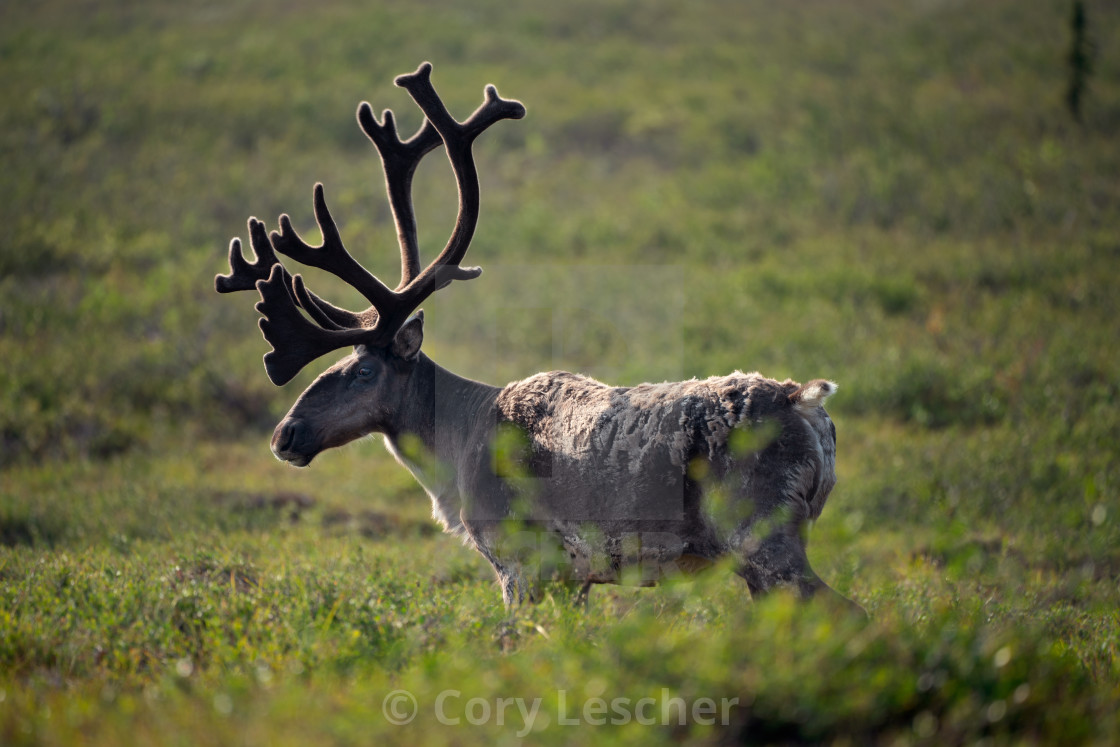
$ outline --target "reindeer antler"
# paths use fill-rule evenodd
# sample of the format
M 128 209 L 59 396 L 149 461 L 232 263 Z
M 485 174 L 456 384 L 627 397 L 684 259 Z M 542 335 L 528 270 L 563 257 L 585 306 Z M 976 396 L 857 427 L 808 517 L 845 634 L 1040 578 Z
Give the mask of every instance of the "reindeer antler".
M 240 238 L 233 238 L 230 243 L 229 254 L 229 262 L 232 272 L 227 275 L 218 274 L 215 278 L 215 287 L 218 293 L 224 293 L 254 289 L 257 281 L 268 277 L 274 264 L 278 263 L 262 223 L 254 218 L 250 218 L 248 222 L 250 240 L 256 259 L 251 263 L 247 262 L 244 257 Z
M 255 307 L 262 315 L 260 329 L 273 348 L 263 359 L 270 379 L 278 386 L 288 382 L 309 362 L 332 350 L 352 345 L 387 346 L 412 312 L 431 294 L 454 280 L 470 280 L 482 274 L 479 267 L 460 267 L 477 225 L 480 197 L 477 173 L 471 149 L 475 139 L 492 124 L 503 119 L 524 117 L 525 109 L 519 101 L 502 99 L 493 86 L 486 86 L 484 103 L 463 123 L 453 119 L 431 85 L 431 63 L 424 63 L 413 73 L 397 77 L 395 84 L 406 89 L 427 117 L 413 138 L 400 140 L 391 110 L 386 110 L 378 123 L 369 104 L 363 101 L 357 112 L 359 124 L 378 150 L 383 164 L 387 193 L 397 229 L 401 254 L 401 281 L 392 291 L 348 253 L 326 204 L 323 186 L 316 183 L 313 195 L 314 214 L 322 236 L 321 246 L 311 247 L 296 234 L 287 215 L 279 216 L 280 231 L 266 236 L 263 224 L 252 218 L 249 222 L 250 241 L 257 258 L 250 264 L 243 255 L 239 238 L 230 244 L 230 274 L 215 277 L 216 290 L 222 293 L 256 288 L 262 297 Z M 416 225 L 411 196 L 412 179 L 419 161 L 442 143 L 445 147 L 458 185 L 459 209 L 455 227 L 442 252 L 421 271 Z M 336 307 L 307 290 L 301 275 L 290 275 L 277 258 L 276 251 L 300 263 L 330 272 L 357 289 L 372 305 L 359 314 Z

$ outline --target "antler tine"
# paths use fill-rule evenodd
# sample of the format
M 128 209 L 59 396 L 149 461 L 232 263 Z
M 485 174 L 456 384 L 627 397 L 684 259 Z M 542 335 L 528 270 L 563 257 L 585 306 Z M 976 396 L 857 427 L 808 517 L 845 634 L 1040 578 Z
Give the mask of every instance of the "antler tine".
M 275 250 L 303 264 L 330 272 L 354 287 L 375 307 L 380 308 L 389 302 L 393 294 L 386 286 L 352 257 L 343 244 L 335 222 L 326 205 L 323 185 L 317 182 L 313 191 L 313 204 L 315 217 L 324 242 L 318 247 L 311 247 L 301 239 L 292 226 L 290 219 L 286 214 L 279 216 L 280 232 L 273 231 L 269 237 Z
M 307 288 L 301 275 L 291 276 L 290 285 L 298 305 L 306 311 L 318 324 L 327 329 L 360 329 L 371 328 L 377 322 L 377 310 L 371 307 L 361 314 L 337 307 L 312 292 Z
M 285 283 L 292 284 L 293 279 L 276 256 L 263 223 L 255 218 L 250 218 L 248 225 L 251 246 L 256 256 L 255 262 L 250 263 L 244 259 L 240 238 L 235 238 L 230 242 L 229 261 L 232 272 L 227 275 L 215 275 L 215 287 L 218 292 L 225 293 L 255 289 L 258 281 L 268 279 L 274 266 L 279 266 Z M 325 327 L 336 329 L 363 327 L 363 317 L 347 310 L 336 307 L 305 288 L 300 278 L 302 296 L 297 291 L 297 300 L 303 308 Z
M 486 86 L 484 103 L 463 123 L 457 122 L 449 113 L 431 83 L 432 64 L 424 62 L 414 73 L 398 76 L 395 81 L 396 85 L 405 88 L 443 138 L 459 188 L 459 210 L 454 230 L 445 248 L 428 269 L 449 265 L 458 267 L 468 247 L 477 224 L 480 194 L 476 169 L 471 150 L 474 140 L 489 126 L 502 119 L 519 119 L 525 116 L 525 107 L 519 101 L 502 99 L 493 85 Z M 468 279 L 482 273 L 479 271 L 460 278 L 457 272 L 452 279 Z
M 275 385 L 283 385 L 292 379 L 308 363 L 324 354 L 340 348 L 363 343 L 370 334 L 367 328 L 334 329 L 317 326 L 300 313 L 290 284 L 295 287 L 297 293 L 307 293 L 299 275 L 289 284 L 288 274 L 281 264 L 277 263 L 273 267 L 268 278 L 257 282 L 256 287 L 262 299 L 254 306 L 262 316 L 258 323 L 262 333 L 273 349 L 264 356 L 266 372 Z
M 368 102 L 362 102 L 358 109 L 357 116 L 360 126 L 378 150 L 383 166 L 387 193 L 397 230 L 401 253 L 401 278 L 397 291 L 408 285 L 420 271 L 420 263 L 416 222 L 411 196 L 412 181 L 415 170 L 424 156 L 442 144 L 442 138 L 427 118 L 417 133 L 404 142 L 400 140 L 392 110 L 384 110 L 381 123 L 377 121 Z
M 453 280 L 465 280 L 479 277 L 482 268 L 459 266 L 472 238 L 477 225 L 480 195 L 477 173 L 471 150 L 474 140 L 490 125 L 503 119 L 519 119 L 525 115 L 525 108 L 519 101 L 502 99 L 493 85 L 486 86 L 484 103 L 464 122 L 460 123 L 451 116 L 431 83 L 431 63 L 423 62 L 415 72 L 396 77 L 395 84 L 407 90 L 444 142 L 459 189 L 459 209 L 455 227 L 447 244 L 438 257 L 396 294 L 397 304 L 391 311 L 386 307 L 378 307 L 383 316 L 392 314 L 394 321 L 401 321 L 430 294 Z M 380 325 L 391 330 L 392 324 Z
M 255 257 L 251 264 L 244 257 L 240 238 L 231 239 L 229 250 L 229 264 L 232 272 L 228 274 L 219 274 L 215 276 L 215 288 L 220 294 L 254 289 L 256 282 L 269 276 L 272 266 L 279 262 L 265 233 L 263 224 L 255 218 L 250 218 L 248 222 L 250 241 Z

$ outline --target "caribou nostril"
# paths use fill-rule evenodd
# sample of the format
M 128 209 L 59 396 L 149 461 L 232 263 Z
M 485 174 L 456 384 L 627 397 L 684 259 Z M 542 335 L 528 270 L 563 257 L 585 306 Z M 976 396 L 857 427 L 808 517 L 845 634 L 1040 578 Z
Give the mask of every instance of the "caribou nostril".
M 272 441 L 272 449 L 274 453 L 282 453 L 288 451 L 296 440 L 299 430 L 300 423 L 297 421 L 283 421 L 276 429 Z

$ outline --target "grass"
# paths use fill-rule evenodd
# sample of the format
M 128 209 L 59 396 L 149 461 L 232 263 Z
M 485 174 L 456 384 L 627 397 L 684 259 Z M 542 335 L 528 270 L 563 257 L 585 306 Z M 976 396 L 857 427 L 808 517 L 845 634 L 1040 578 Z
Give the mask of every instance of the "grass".
M 1063 109 L 1068 2 L 900 5 L 874 0 L 838 4 L 644 3 L 615 1 L 534 7 L 471 5 L 40 3 L 0 9 L 0 222 L 0 695 L 0 742 L 7 744 L 585 742 L 1111 743 L 1120 739 L 1120 621 L 1118 339 L 1120 264 L 1120 62 L 1111 46 L 1120 18 L 1108 3 L 1086 3 L 1096 55 L 1080 126 Z M 397 255 L 376 161 L 351 116 L 359 100 L 393 108 L 407 130 L 420 121 L 391 79 L 427 58 L 452 112 L 464 117 L 489 81 L 528 106 L 527 119 L 498 126 L 477 144 L 484 209 L 470 258 L 487 273 L 428 300 L 425 350 L 450 369 L 495 383 L 561 367 L 623 384 L 757 369 L 775 378 L 834 378 L 840 482 L 813 533 L 809 556 L 820 575 L 872 613 L 865 625 L 778 596 L 757 602 L 721 571 L 654 589 L 597 588 L 584 612 L 557 586 L 533 607 L 507 613 L 483 559 L 437 531 L 422 491 L 373 441 L 327 453 L 305 472 L 282 468 L 267 451 L 268 432 L 317 368 L 278 390 L 266 381 L 250 298 L 216 297 L 211 281 L 249 214 L 312 226 L 310 186 L 321 179 L 348 245 L 380 276 L 393 277 Z M 435 157 L 416 174 L 422 251 L 433 253 L 454 223 L 454 184 Z M 412 693 L 421 714 L 406 727 L 390 724 L 381 703 L 395 689 Z M 359 306 L 354 291 L 310 270 L 311 285 L 340 304 Z M 706 700 L 731 702 L 726 724 L 707 724 Z

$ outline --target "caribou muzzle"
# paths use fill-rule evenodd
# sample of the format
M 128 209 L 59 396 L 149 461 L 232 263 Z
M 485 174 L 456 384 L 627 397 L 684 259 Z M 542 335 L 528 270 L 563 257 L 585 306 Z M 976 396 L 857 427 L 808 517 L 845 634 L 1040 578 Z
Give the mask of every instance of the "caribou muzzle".
M 293 419 L 286 419 L 277 425 L 271 441 L 271 450 L 277 458 L 298 467 L 306 467 L 321 449 L 317 444 L 313 431 L 304 421 Z

